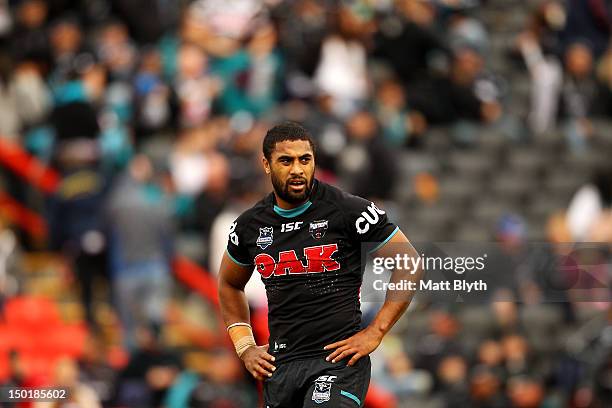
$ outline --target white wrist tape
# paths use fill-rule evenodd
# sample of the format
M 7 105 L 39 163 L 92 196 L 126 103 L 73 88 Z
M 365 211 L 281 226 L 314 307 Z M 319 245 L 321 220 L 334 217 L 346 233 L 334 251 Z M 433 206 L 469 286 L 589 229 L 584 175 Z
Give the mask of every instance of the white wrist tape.
M 234 345 L 237 354 L 240 358 L 244 352 L 251 346 L 256 346 L 256 344 L 250 324 L 241 322 L 231 324 L 227 329 Z

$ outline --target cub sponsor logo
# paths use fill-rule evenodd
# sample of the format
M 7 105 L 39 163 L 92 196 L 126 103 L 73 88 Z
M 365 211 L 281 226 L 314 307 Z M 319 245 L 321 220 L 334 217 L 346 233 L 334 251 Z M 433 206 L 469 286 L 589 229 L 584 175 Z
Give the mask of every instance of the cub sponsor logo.
M 334 271 L 340 269 L 340 263 L 331 257 L 338 251 L 338 244 L 334 243 L 335 244 L 321 245 L 303 248 L 303 252 L 306 263 L 299 259 L 295 250 L 283 251 L 279 253 L 277 257 L 278 261 L 270 254 L 262 253 L 258 254 L 254 260 L 257 269 L 264 279 L 273 275 L 278 276 L 289 274 L 319 273 L 327 271 Z
M 370 203 L 370 204 L 365 211 L 361 212 L 361 216 L 356 220 L 355 225 L 356 229 L 359 234 L 364 234 L 369 231 L 370 225 L 374 225 L 380 221 L 380 215 L 384 215 L 385 211 L 379 209 L 374 203 Z
M 320 239 L 324 237 L 326 232 L 328 228 L 328 220 L 320 220 L 318 221 L 314 221 L 310 223 L 309 231 L 311 235 L 314 239 Z
M 266 249 L 268 246 L 272 244 L 273 240 L 273 227 L 259 227 L 260 233 L 256 243 L 262 250 Z
M 320 404 L 329 401 L 331 396 L 331 391 L 332 383 L 328 382 L 315 382 L 314 391 L 313 389 L 312 399 L 315 403 Z

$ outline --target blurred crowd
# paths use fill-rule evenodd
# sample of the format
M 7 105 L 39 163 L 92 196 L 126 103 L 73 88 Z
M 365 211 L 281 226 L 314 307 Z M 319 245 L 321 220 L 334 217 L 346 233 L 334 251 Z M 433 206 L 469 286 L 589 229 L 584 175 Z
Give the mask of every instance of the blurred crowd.
M 268 127 L 285 119 L 302 122 L 317 140 L 317 177 L 361 196 L 382 202 L 398 220 L 412 221 L 397 195 L 406 186 L 415 193 L 418 207 L 438 201 L 441 184 L 437 174 L 419 173 L 406 181 L 402 154 L 429 151 L 435 133 L 443 132 L 451 151 L 477 150 L 482 130 L 502 137 L 505 144 L 523 149 L 552 134 L 573 154 L 588 153 L 600 125 L 612 121 L 612 3 L 608 0 L 244 0 L 0 0 L 0 140 L 2 151 L 20 148 L 60 175 L 53 192 L 38 191 L 3 164 L 1 190 L 29 211 L 42 215 L 47 235 L 32 238 L 11 211 L 3 210 L 0 243 L 0 301 L 27 294 L 16 258 L 30 251 L 49 250 L 66 260 L 66 278 L 77 290 L 91 334 L 78 358 L 58 361 L 54 383 L 80 387 L 81 406 L 256 407 L 257 391 L 223 340 L 204 342 L 210 354 L 186 365 L 186 353 L 164 345 L 164 329 L 175 297 L 186 293 L 172 275 L 174 258 L 184 250 L 215 276 L 232 219 L 271 189 L 260 168 L 261 142 Z M 604 406 L 611 401 L 611 315 L 566 312 L 575 305 L 541 306 L 542 320 L 531 321 L 522 307 L 508 301 L 474 310 L 444 310 L 417 305 L 400 329 L 381 346 L 372 378 L 383 402 L 370 401 L 368 406 L 433 406 L 521 407 Z M 611 193 L 612 165 L 609 161 L 566 202 L 567 214 L 549 214 L 546 238 L 552 241 L 612 241 Z M 126 358 L 104 358 L 107 344 L 95 306 L 102 289 L 121 328 L 120 348 L 127 351 Z M 524 14 L 499 63 L 490 58 L 497 41 L 486 12 Z M 524 220 L 511 214 L 492 225 L 500 241 L 526 240 Z M 25 375 L 19 352 L 8 350 L 9 384 L 41 384 Z M 528 109 L 515 109 L 513 76 L 528 77 Z M 256 310 L 266 302 L 256 287 L 249 298 Z M 204 319 L 215 321 L 213 308 Z

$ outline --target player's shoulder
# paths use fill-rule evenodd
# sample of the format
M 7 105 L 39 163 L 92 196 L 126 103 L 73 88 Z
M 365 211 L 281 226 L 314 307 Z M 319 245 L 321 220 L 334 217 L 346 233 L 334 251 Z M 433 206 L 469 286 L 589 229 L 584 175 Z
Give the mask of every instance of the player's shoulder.
M 321 192 L 318 198 L 324 201 L 336 206 L 343 212 L 352 212 L 357 210 L 362 211 L 372 203 L 368 200 L 347 192 L 335 186 L 323 182 L 319 182 L 319 187 Z
M 271 200 L 270 195 L 268 195 L 262 199 L 249 208 L 244 211 L 237 217 L 235 222 L 242 225 L 246 225 L 250 222 L 255 218 L 267 208 L 271 205 L 269 200 Z
M 371 201 L 361 197 L 351 194 L 333 186 L 325 185 L 320 196 L 322 199 L 337 207 L 340 211 L 346 222 L 347 228 L 354 233 L 357 238 L 362 242 L 385 242 L 397 230 L 397 226 L 388 220 L 386 212 Z

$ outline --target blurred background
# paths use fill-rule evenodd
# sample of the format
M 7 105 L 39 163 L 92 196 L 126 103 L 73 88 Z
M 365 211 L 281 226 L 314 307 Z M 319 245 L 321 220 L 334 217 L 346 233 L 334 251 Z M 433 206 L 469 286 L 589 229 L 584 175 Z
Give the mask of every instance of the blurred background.
M 258 407 L 258 388 L 237 359 L 218 315 L 215 279 L 231 221 L 271 189 L 260 168 L 261 142 L 267 128 L 286 118 L 306 124 L 318 142 L 318 178 L 380 203 L 412 241 L 497 241 L 508 251 L 507 266 L 516 270 L 500 301 L 481 305 L 416 302 L 374 355 L 372 381 L 365 407 L 612 407 L 612 309 L 609 302 L 542 302 L 538 262 L 519 263 L 527 242 L 548 242 L 556 258 L 555 245 L 565 242 L 612 243 L 612 1 L 601 0 L 0 0 L 0 383 L 15 386 L 66 386 L 72 388 L 71 402 L 41 405 L 63 407 Z M 255 282 L 248 290 L 258 342 L 267 342 L 265 295 Z M 600 283 L 610 291 L 610 249 L 598 253 Z M 364 305 L 366 323 L 380 305 Z

